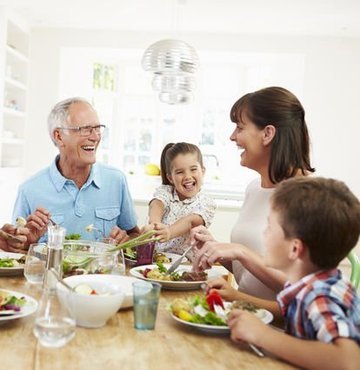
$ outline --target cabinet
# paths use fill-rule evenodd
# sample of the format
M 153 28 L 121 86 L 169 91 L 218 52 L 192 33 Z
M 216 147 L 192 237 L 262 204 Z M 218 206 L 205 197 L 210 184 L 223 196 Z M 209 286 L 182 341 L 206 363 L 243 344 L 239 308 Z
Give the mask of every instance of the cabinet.
M 0 8 L 0 100 L 1 104 L 0 117 L 0 167 L 14 167 L 21 168 L 23 165 L 25 131 L 27 116 L 27 101 L 29 69 L 29 31 L 24 22 L 9 10 L 5 8 Z

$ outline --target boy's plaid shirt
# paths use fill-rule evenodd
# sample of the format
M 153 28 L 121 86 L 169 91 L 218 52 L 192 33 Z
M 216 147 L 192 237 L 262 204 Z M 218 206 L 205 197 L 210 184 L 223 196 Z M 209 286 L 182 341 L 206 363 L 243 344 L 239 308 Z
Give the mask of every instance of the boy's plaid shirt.
M 341 271 L 334 269 L 332 270 L 322 271 L 308 275 L 294 284 L 286 283 L 284 290 L 279 293 L 277 297 L 278 302 L 285 320 L 285 332 L 299 338 L 317 340 L 328 343 L 339 337 L 351 338 L 355 340 L 360 344 L 360 299 L 351 283 L 343 279 Z

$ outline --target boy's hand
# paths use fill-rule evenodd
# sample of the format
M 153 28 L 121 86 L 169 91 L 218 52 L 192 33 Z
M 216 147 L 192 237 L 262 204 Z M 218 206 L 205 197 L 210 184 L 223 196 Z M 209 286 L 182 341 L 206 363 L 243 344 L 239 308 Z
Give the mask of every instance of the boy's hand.
M 171 238 L 171 234 L 169 226 L 161 223 L 157 223 L 155 224 L 156 236 L 160 238 L 159 241 L 160 242 L 165 242 L 170 240 Z
M 224 278 L 220 277 L 215 279 L 207 281 L 206 286 L 206 292 L 207 294 L 214 290 L 218 292 L 221 297 L 222 298 L 226 301 L 232 301 L 237 299 L 237 290 L 234 289 Z
M 252 313 L 242 310 L 233 310 L 230 314 L 228 320 L 228 325 L 231 331 L 231 339 L 235 342 L 241 343 L 245 341 L 246 342 L 251 343 L 257 345 L 258 339 L 266 329 L 266 325 L 258 318 Z

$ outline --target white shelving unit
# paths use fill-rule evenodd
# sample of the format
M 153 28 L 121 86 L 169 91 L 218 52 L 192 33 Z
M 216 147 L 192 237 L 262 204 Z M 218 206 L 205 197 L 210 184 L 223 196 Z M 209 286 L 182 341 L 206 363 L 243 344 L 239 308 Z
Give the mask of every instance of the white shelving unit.
M 23 165 L 24 147 L 24 139 L 27 116 L 27 105 L 29 62 L 29 31 L 26 25 L 21 19 L 6 8 L 0 8 L 0 68 L 1 75 L 0 80 L 0 101 L 1 105 L 0 118 L 0 168 L 16 168 L 21 169 Z
M 11 222 L 11 214 L 19 183 L 23 180 L 24 150 L 25 131 L 27 120 L 27 103 L 29 72 L 29 30 L 26 24 L 20 17 L 7 7 L 0 7 L 0 192 L 2 195 L 0 211 L 0 227 L 5 223 Z

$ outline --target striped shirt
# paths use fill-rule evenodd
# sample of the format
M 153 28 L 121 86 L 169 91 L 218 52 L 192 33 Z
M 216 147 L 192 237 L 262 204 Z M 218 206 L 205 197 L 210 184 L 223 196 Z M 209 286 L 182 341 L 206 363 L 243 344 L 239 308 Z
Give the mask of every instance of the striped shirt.
M 337 269 L 322 271 L 308 275 L 294 284 L 286 283 L 284 290 L 279 293 L 277 297 L 280 308 L 285 319 L 285 331 L 289 334 L 299 338 L 306 339 L 317 340 L 328 343 L 333 341 L 338 337 L 350 338 L 356 341 L 360 344 L 360 299 L 356 291 L 349 281 L 343 280 L 341 271 Z

